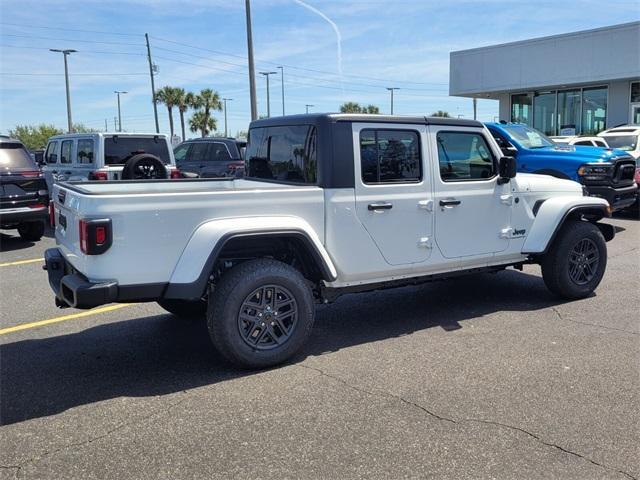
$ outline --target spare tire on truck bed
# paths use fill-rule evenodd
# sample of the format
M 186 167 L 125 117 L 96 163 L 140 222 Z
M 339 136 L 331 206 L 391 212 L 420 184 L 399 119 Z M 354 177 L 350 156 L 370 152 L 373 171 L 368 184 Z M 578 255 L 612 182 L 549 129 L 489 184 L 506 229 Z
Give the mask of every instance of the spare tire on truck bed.
M 167 169 L 161 160 L 155 155 L 145 153 L 141 153 L 133 156 L 126 162 L 122 171 L 122 180 L 163 179 L 167 178 Z

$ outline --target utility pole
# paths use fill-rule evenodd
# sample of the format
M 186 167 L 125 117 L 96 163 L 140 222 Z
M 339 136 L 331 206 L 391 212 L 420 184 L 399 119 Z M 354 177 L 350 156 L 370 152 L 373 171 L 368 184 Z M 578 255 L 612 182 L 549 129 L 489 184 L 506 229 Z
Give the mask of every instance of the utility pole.
M 58 49 L 48 49 L 52 52 L 62 53 L 64 58 L 65 81 L 66 87 L 66 101 L 67 105 L 68 127 L 68 132 L 71 133 L 73 132 L 72 116 L 71 112 L 70 93 L 69 81 L 68 66 L 67 56 L 78 51 L 71 49 L 62 50 Z
M 309 109 L 310 107 L 314 107 L 315 105 L 310 104 L 306 104 L 305 107 L 306 107 L 306 111 L 307 115 L 309 113 Z
M 117 94 L 118 115 L 118 131 L 121 132 L 122 130 L 121 113 L 120 94 L 126 94 L 129 92 L 125 91 L 115 91 L 113 92 Z
M 151 57 L 151 52 L 150 47 L 149 38 L 147 33 L 145 33 L 147 52 L 150 74 L 152 95 L 152 99 L 154 114 L 156 133 L 159 133 L 159 123 L 158 118 L 157 105 L 155 93 L 154 74 L 154 68 Z
M 473 119 L 476 120 L 477 120 L 477 98 L 474 97 L 473 100 Z
M 224 106 L 224 118 L 225 132 L 224 136 L 226 137 L 228 136 L 227 119 L 227 101 L 231 101 L 234 99 L 230 98 L 223 98 Z
M 281 81 L 282 101 L 282 114 L 284 117 L 285 113 L 285 101 L 284 80 L 284 68 L 285 67 L 281 66 L 276 67 L 281 70 Z
M 399 87 L 388 87 L 386 88 L 389 92 L 390 90 L 391 109 L 390 114 L 393 115 L 394 113 L 394 92 L 395 90 L 399 90 Z
M 114 116 L 114 131 L 118 132 L 117 118 L 118 117 Z
M 108 131 L 108 127 L 107 120 L 105 117 L 105 132 L 106 132 Z
M 269 80 L 269 76 L 273 74 L 276 74 L 277 72 L 270 71 L 268 72 L 259 72 L 260 74 L 265 76 L 266 78 L 267 94 L 267 118 L 270 118 L 270 97 Z
M 247 27 L 248 60 L 249 74 L 250 92 L 251 120 L 253 121 L 258 119 L 257 106 L 257 101 L 255 79 L 255 71 L 253 51 L 252 32 L 250 6 L 250 0 L 245 0 L 246 21 Z

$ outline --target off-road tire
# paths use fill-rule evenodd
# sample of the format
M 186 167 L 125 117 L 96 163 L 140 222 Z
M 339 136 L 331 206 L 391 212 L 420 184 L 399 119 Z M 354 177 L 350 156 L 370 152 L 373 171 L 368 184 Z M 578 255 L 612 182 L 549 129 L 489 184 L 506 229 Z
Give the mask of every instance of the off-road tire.
M 125 164 L 121 175 L 123 180 L 131 180 L 135 179 L 139 180 L 148 179 L 163 179 L 167 178 L 167 170 L 164 164 L 157 156 L 146 153 L 143 153 L 132 156 Z
M 23 240 L 30 241 L 39 241 L 44 234 L 44 222 L 40 221 L 35 221 L 33 222 L 27 222 L 19 224 L 17 229 L 20 236 Z
M 577 220 L 570 220 L 565 223 L 542 260 L 541 264 L 543 280 L 550 291 L 558 296 L 568 299 L 577 299 L 584 298 L 590 295 L 600 283 L 606 270 L 607 256 L 606 242 L 598 227 L 589 222 Z M 580 285 L 571 277 L 569 258 L 574 248 L 583 240 L 587 240 L 589 244 L 595 246 L 598 256 L 597 266 L 594 267 L 592 277 Z
M 312 292 L 305 279 L 299 271 L 284 263 L 269 259 L 257 259 L 241 263 L 223 275 L 208 299 L 207 324 L 211 340 L 217 351 L 225 358 L 238 367 L 250 369 L 267 368 L 284 362 L 300 350 L 310 335 L 314 323 L 315 307 Z M 297 319 L 291 330 L 287 339 L 281 344 L 266 350 L 250 346 L 242 335 L 239 325 L 239 316 L 246 303 L 248 297 L 260 287 L 275 286 L 285 289 L 291 294 L 297 309 Z
M 174 299 L 162 299 L 157 302 L 161 307 L 176 316 L 182 319 L 196 320 L 200 319 L 204 320 L 206 316 L 207 304 L 205 301 L 194 301 Z

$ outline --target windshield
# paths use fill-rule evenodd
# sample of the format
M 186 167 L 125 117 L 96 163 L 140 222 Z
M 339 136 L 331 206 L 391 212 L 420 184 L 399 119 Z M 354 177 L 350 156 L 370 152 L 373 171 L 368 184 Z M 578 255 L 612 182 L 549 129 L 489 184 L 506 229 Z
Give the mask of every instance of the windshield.
M 608 135 L 604 137 L 609 147 L 623 150 L 628 151 L 634 151 L 638 143 L 638 136 L 634 135 L 618 135 L 612 136 Z
M 532 148 L 540 148 L 554 146 L 554 142 L 542 133 L 525 125 L 502 125 L 502 128 L 508 132 L 512 138 L 516 140 L 525 148 L 531 149 Z
M 114 165 L 123 164 L 136 154 L 143 153 L 151 154 L 158 157 L 164 164 L 170 164 L 169 150 L 166 142 L 164 138 L 158 136 L 152 137 L 136 137 L 114 136 L 104 138 L 105 158 L 105 165 Z
M 37 168 L 34 161 L 21 143 L 0 143 L 0 168 L 4 170 L 23 169 L 37 170 Z

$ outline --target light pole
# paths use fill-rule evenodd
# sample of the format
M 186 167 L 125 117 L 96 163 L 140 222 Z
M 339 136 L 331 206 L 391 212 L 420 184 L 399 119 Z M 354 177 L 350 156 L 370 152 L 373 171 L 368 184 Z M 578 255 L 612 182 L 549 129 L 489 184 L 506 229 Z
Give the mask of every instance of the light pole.
M 267 94 L 267 118 L 270 118 L 270 99 L 269 80 L 269 76 L 273 74 L 276 74 L 277 72 L 270 71 L 268 72 L 259 72 L 260 74 L 265 76 L 266 78 Z
M 122 94 L 126 94 L 129 92 L 125 91 L 115 91 L 113 92 L 117 94 L 118 115 L 118 131 L 121 132 L 122 130 L 121 116 L 121 112 L 120 95 Z
M 281 70 L 281 82 L 282 102 L 282 114 L 284 117 L 285 113 L 285 101 L 284 80 L 284 68 L 285 67 L 281 66 L 276 67 Z
M 51 52 L 62 53 L 64 58 L 65 79 L 66 89 L 67 114 L 68 118 L 68 132 L 71 133 L 73 132 L 72 116 L 71 111 L 70 94 L 69 81 L 67 56 L 78 51 L 71 49 L 67 49 L 63 50 L 57 49 L 49 49 Z
M 386 89 L 391 92 L 390 93 L 391 105 L 391 110 L 390 114 L 393 115 L 394 111 L 394 92 L 395 90 L 399 90 L 399 87 L 387 87 Z
M 227 119 L 227 101 L 231 101 L 234 99 L 230 98 L 223 98 L 224 108 L 224 114 L 225 136 L 226 137 L 228 136 Z
M 247 31 L 248 57 L 249 80 L 250 86 L 250 96 L 251 116 L 251 120 L 254 121 L 258 119 L 257 106 L 257 101 L 255 81 L 255 71 L 253 50 L 251 17 L 250 8 L 250 0 L 245 0 L 245 7 Z
M 316 105 L 311 104 L 307 104 L 305 105 L 306 109 L 306 113 L 308 114 L 309 113 L 309 109 L 310 107 L 314 107 Z

